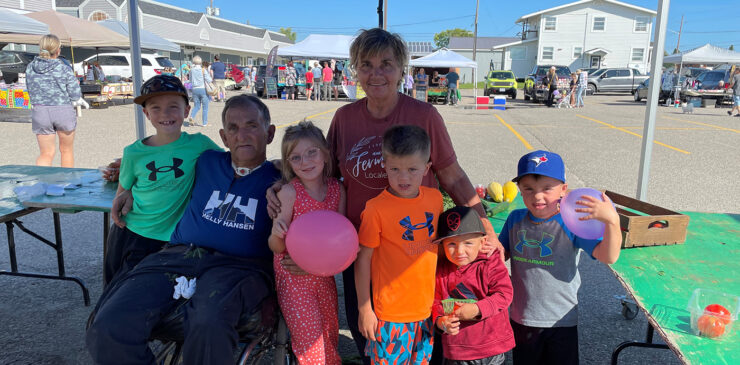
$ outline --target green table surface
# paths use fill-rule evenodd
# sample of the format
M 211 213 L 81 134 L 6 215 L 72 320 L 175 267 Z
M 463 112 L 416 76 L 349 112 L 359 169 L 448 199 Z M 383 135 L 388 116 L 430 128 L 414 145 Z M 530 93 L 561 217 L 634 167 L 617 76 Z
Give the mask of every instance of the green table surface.
M 6 165 L 0 167 L 0 219 L 22 212 L 31 208 L 51 208 L 56 211 L 69 212 L 88 210 L 105 212 L 109 210 L 117 188 L 117 184 L 105 182 L 101 179 L 94 179 L 101 174 L 95 169 L 89 169 L 50 167 L 23 165 Z M 54 196 L 40 195 L 21 202 L 13 191 L 14 187 L 18 186 L 31 185 L 38 182 L 43 182 L 49 184 L 61 184 L 84 181 L 83 185 L 76 189 L 65 189 L 64 196 Z
M 649 321 L 682 362 L 692 364 L 740 364 L 740 321 L 730 333 L 719 340 L 697 336 L 692 333 L 690 323 L 689 300 L 696 287 L 740 296 L 740 279 L 736 276 L 740 267 L 740 214 L 682 212 L 690 217 L 686 241 L 684 244 L 623 249 L 617 262 L 609 267 L 628 292 L 633 295 L 638 304 L 644 311 Z M 521 197 L 517 197 L 508 210 L 489 218 L 496 232 L 500 231 L 510 211 L 524 207 Z M 623 340 L 643 340 L 642 338 L 630 339 Z

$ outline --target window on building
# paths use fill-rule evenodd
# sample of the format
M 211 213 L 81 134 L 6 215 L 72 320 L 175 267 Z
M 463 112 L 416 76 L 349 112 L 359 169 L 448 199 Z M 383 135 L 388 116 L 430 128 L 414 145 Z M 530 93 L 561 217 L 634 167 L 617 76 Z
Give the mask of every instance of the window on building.
M 557 18 L 553 16 L 546 16 L 545 19 L 544 31 L 555 31 L 556 29 L 557 22 Z
M 644 55 L 645 49 L 643 48 L 634 48 L 632 49 L 631 60 L 633 62 L 642 62 L 644 59 Z
M 576 59 L 581 58 L 582 56 L 583 48 L 578 46 L 574 46 L 573 49 L 573 58 Z
M 88 20 L 91 21 L 95 22 L 97 21 L 106 20 L 110 18 L 108 14 L 103 11 L 97 10 L 95 11 L 89 15 Z
M 522 60 L 526 59 L 526 47 L 522 46 L 516 46 L 510 48 L 510 56 L 511 60 Z
M 592 31 L 604 31 L 605 29 L 606 21 L 606 17 L 604 16 L 598 16 L 593 18 L 593 24 Z
M 553 58 L 554 51 L 554 47 L 543 47 L 542 54 L 542 59 L 545 60 L 552 60 Z
M 645 16 L 639 16 L 635 18 L 635 22 L 634 31 L 637 32 L 647 32 L 648 30 L 648 25 L 649 17 Z

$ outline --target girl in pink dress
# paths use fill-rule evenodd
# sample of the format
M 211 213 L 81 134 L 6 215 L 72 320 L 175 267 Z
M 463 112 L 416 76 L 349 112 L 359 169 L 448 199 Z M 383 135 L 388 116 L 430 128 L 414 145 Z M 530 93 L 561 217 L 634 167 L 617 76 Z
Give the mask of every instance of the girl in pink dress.
M 282 168 L 283 178 L 287 182 L 278 193 L 281 205 L 281 212 L 274 220 L 269 245 L 274 254 L 274 267 L 278 300 L 290 332 L 293 351 L 300 364 L 316 364 L 341 365 L 341 359 L 338 352 L 338 314 L 336 285 L 333 277 L 322 277 L 304 273 L 300 275 L 290 273 L 281 264 L 281 260 L 289 254 L 286 250 L 284 239 L 290 223 L 302 214 L 317 210 L 334 210 L 345 216 L 345 194 L 343 186 L 332 176 L 332 166 L 327 142 L 321 130 L 310 122 L 305 121 L 287 129 L 282 142 Z

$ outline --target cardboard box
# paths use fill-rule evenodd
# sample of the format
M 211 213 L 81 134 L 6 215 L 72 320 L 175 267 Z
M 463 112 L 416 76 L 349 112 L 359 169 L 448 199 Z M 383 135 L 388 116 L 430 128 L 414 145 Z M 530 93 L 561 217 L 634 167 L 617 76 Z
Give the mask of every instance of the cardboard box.
M 623 239 L 622 248 L 679 244 L 685 243 L 689 217 L 679 213 L 607 190 L 606 194 L 614 203 L 619 216 Z

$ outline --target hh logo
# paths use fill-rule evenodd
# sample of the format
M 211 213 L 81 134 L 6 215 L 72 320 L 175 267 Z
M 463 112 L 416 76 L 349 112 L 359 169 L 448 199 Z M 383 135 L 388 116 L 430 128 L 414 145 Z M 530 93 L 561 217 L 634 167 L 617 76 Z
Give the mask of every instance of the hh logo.
M 523 246 L 530 248 L 539 248 L 540 252 L 539 251 L 540 257 L 546 257 L 552 255 L 552 249 L 548 246 L 554 241 L 554 236 L 548 233 L 542 232 L 540 240 L 531 239 L 527 239 L 527 230 L 521 230 L 517 232 L 517 237 L 518 241 L 514 249 L 521 254 L 523 253 Z
M 421 223 L 412 224 L 409 216 L 402 219 L 399 223 L 402 227 L 406 229 L 402 236 L 402 240 L 413 241 L 414 237 L 413 231 L 421 229 L 427 228 L 429 237 L 431 237 L 434 232 L 433 219 L 434 221 L 434 213 L 425 212 L 426 221 Z
M 254 224 L 258 200 L 251 198 L 247 199 L 246 204 L 242 204 L 242 197 L 227 193 L 223 200 L 220 197 L 220 191 L 213 191 L 211 196 L 203 211 L 203 216 L 208 219 L 220 224 L 222 222 L 227 222 L 247 224 Z
M 183 159 L 173 158 L 173 164 L 170 166 L 161 166 L 157 168 L 155 163 L 156 162 L 152 161 L 146 165 L 146 168 L 151 171 L 148 177 L 150 181 L 157 181 L 157 173 L 163 173 L 171 171 L 174 171 L 174 177 L 178 178 L 184 175 L 184 172 L 178 167 L 182 165 Z

